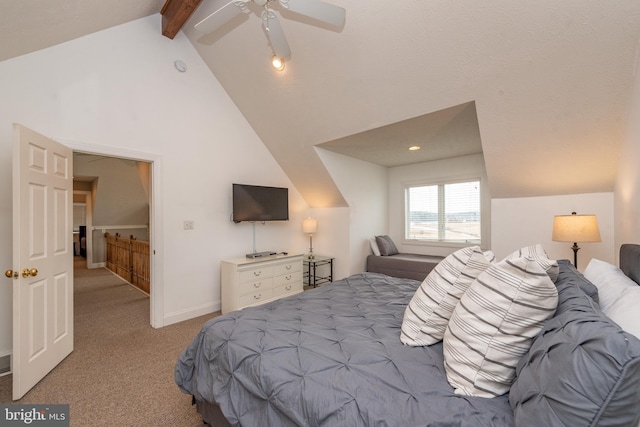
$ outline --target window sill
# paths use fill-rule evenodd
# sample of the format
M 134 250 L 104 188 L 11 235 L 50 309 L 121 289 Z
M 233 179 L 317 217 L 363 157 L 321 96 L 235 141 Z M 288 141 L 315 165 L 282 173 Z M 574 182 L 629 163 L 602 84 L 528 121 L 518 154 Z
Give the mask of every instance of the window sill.
M 481 242 L 466 241 L 466 242 L 433 241 L 415 240 L 406 240 L 406 239 L 402 241 L 402 245 L 411 246 L 428 247 L 452 248 L 457 249 L 462 248 L 470 246 L 478 246 L 483 247 Z

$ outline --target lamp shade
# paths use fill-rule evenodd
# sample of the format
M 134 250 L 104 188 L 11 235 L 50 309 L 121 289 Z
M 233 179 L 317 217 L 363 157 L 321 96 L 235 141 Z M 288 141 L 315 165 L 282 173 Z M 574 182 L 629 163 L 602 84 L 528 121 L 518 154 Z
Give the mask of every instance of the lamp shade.
M 554 217 L 552 240 L 562 242 L 600 242 L 601 238 L 598 225 L 597 220 L 595 215 L 581 215 L 573 214 L 571 215 L 558 215 Z
M 313 218 L 309 217 L 303 220 L 302 225 L 302 231 L 307 234 L 313 234 L 317 232 L 317 220 Z

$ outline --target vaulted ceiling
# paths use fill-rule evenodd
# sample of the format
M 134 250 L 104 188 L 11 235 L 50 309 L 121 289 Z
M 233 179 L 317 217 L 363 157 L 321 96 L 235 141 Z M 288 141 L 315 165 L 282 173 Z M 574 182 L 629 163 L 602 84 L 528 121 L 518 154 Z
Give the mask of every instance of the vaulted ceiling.
M 368 152 L 367 161 L 376 161 L 371 151 L 400 142 L 405 146 L 408 138 L 402 124 L 409 126 L 424 120 L 425 126 L 416 126 L 423 145 L 448 145 L 466 138 L 451 134 L 451 127 L 475 125 L 484 157 L 493 198 L 613 191 L 620 145 L 625 131 L 640 37 L 640 4 L 637 0 L 597 1 L 550 0 L 517 2 L 511 0 L 461 1 L 423 0 L 384 1 L 358 0 L 326 0 L 348 10 L 345 27 L 336 31 L 310 19 L 285 11 L 279 14 L 292 54 L 282 73 L 270 67 L 271 53 L 255 6 L 213 34 L 200 34 L 192 26 L 213 10 L 213 0 L 203 0 L 190 18 L 178 9 L 177 19 L 187 19 L 183 30 L 245 117 L 311 206 L 341 206 L 345 203 L 315 151 L 319 145 L 354 157 Z M 165 0 L 57 0 L 0 0 L 0 61 L 161 11 Z M 198 1 L 178 0 L 186 7 Z M 446 124 L 448 132 L 436 131 Z

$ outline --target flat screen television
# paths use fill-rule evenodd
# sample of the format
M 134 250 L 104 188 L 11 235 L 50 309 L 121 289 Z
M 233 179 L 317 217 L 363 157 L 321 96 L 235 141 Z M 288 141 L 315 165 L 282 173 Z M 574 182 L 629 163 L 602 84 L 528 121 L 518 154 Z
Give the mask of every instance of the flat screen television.
M 284 221 L 289 219 L 288 200 L 288 188 L 273 187 L 239 184 L 234 183 L 232 189 L 233 197 L 232 218 L 233 222 L 238 223 L 244 221 L 253 222 L 276 221 Z

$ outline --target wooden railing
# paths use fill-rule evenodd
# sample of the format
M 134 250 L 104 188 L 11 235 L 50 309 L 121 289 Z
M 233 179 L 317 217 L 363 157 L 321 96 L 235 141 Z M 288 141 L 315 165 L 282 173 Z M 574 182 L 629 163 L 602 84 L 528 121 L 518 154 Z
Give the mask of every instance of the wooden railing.
M 112 235 L 109 233 L 105 233 L 106 245 L 106 267 L 130 283 L 148 293 L 150 292 L 150 259 L 149 242 L 141 241 L 136 240 L 132 235 L 127 239 L 121 237 L 119 233 Z

